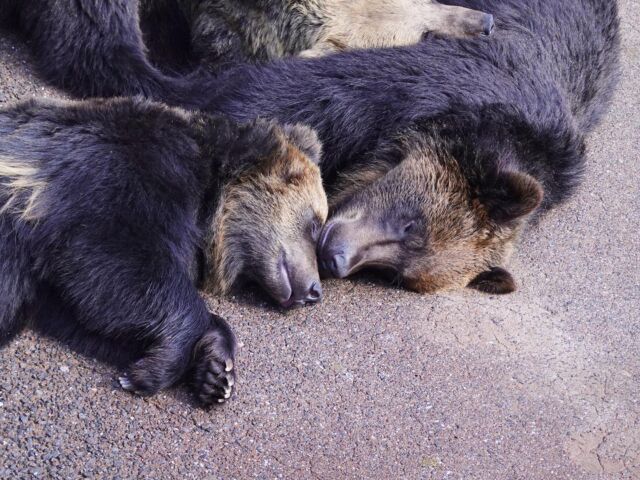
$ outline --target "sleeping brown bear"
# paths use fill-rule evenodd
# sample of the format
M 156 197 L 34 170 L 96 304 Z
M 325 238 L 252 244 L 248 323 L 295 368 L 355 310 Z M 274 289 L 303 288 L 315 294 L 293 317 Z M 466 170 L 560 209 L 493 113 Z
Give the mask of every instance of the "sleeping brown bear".
M 201 283 L 223 293 L 245 276 L 260 283 L 281 305 L 319 301 L 321 294 L 315 255 L 316 240 L 327 215 L 327 204 L 317 164 L 321 150 L 314 132 L 306 127 L 261 121 L 240 125 L 219 116 L 188 112 L 139 99 L 115 99 L 103 101 L 70 102 L 29 100 L 0 110 L 0 342 L 6 342 L 26 321 L 33 320 L 44 331 L 67 341 L 124 353 L 130 360 L 119 382 L 125 389 L 151 395 L 183 379 L 190 380 L 201 403 L 221 402 L 230 397 L 235 379 L 235 338 L 224 319 L 209 312 L 195 285 Z

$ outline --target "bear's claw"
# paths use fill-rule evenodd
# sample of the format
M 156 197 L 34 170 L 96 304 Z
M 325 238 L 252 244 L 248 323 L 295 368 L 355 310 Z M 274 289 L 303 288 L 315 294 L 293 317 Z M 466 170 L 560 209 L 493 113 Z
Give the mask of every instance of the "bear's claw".
M 125 375 L 118 377 L 118 381 L 120 385 L 124 390 L 131 391 L 133 390 L 133 386 L 131 382 L 129 380 L 126 375 Z
M 122 388 L 122 389 L 133 393 L 137 395 L 143 395 L 143 392 L 136 390 L 136 387 L 126 374 L 121 375 L 123 376 L 118 377 L 118 382 Z

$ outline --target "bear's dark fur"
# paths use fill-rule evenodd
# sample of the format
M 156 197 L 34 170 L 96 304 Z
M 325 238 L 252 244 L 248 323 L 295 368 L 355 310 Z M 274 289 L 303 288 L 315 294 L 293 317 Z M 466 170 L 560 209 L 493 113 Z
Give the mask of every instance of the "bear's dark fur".
M 125 389 L 150 395 L 189 375 L 199 399 L 205 404 L 229 398 L 234 381 L 235 339 L 224 319 L 210 313 L 195 287 L 204 272 L 223 291 L 245 273 L 261 283 L 282 303 L 295 295 L 295 283 L 306 277 L 317 282 L 314 233 L 325 219 L 327 208 L 319 172 L 307 154 L 317 159 L 319 148 L 312 130 L 260 121 L 240 126 L 222 117 L 187 112 L 138 99 L 116 99 L 104 101 L 70 102 L 27 101 L 0 111 L 0 342 L 6 342 L 30 317 L 46 332 L 89 347 L 112 350 L 111 346 L 130 347 L 135 358 L 119 381 Z M 276 203 L 267 192 L 279 197 Z
M 367 265 L 390 267 L 413 289 L 428 291 L 468 284 L 486 291 L 511 291 L 513 282 L 502 267 L 525 220 L 540 204 L 546 210 L 569 196 L 579 182 L 584 166 L 584 139 L 606 109 L 617 78 L 619 46 L 617 3 L 609 0 L 566 2 L 559 0 L 466 0 L 455 4 L 491 11 L 496 17 L 496 32 L 492 37 L 467 40 L 430 39 L 415 47 L 349 52 L 312 61 L 290 60 L 259 67 L 238 67 L 215 79 L 200 93 L 200 108 L 224 112 L 240 120 L 262 117 L 307 124 L 317 130 L 324 145 L 323 174 L 333 188 L 333 217 L 325 226 L 320 249 L 325 270 L 341 277 Z
M 498 14 L 496 36 L 466 40 L 432 38 L 414 47 L 348 52 L 311 61 L 291 59 L 262 66 L 247 66 L 234 69 L 210 81 L 210 85 L 192 99 L 200 108 L 215 111 L 219 109 L 244 120 L 260 116 L 303 122 L 315 127 L 325 145 L 323 171 L 334 171 L 361 161 L 380 141 L 411 125 L 417 119 L 432 117 L 452 109 L 477 111 L 484 105 L 501 103 L 517 110 L 523 121 L 535 127 L 560 127 L 560 133 L 573 129 L 583 136 L 593 127 L 606 107 L 616 79 L 619 46 L 617 8 L 615 2 L 604 0 L 590 0 L 568 4 L 560 0 L 509 0 L 477 1 L 468 0 L 455 3 L 472 7 L 482 4 Z
M 0 15 L 0 25 L 19 29 L 30 42 L 40 70 L 46 79 L 54 85 L 79 97 L 104 97 L 142 94 L 150 98 L 172 98 L 188 83 L 183 79 L 166 75 L 150 63 L 145 53 L 138 13 L 138 0 L 116 0 L 103 2 L 99 0 L 59 1 L 35 0 L 3 0 Z

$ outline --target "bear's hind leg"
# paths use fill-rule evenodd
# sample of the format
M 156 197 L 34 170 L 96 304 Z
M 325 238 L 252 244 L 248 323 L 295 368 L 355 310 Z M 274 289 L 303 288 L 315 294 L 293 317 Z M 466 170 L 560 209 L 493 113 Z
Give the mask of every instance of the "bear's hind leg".
M 121 334 L 128 332 L 149 342 L 150 346 L 139 360 L 133 362 L 118 380 L 124 389 L 143 395 L 150 395 L 175 384 L 193 367 L 202 381 L 197 393 L 207 392 L 207 396 L 199 398 L 204 404 L 228 398 L 233 381 L 233 366 L 235 351 L 235 339 L 231 330 L 223 320 L 210 314 L 205 303 L 187 276 L 175 272 L 160 285 L 150 281 L 147 285 L 137 285 L 132 288 L 145 293 L 143 298 L 131 298 L 124 301 L 137 306 L 134 310 L 126 307 L 128 318 L 133 320 L 122 325 L 109 325 Z

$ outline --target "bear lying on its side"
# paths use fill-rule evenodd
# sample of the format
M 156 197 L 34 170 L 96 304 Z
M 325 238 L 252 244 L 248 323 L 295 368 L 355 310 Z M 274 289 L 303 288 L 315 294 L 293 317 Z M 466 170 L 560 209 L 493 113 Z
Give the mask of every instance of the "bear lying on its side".
M 498 20 L 498 32 L 489 39 L 450 40 L 437 38 L 413 47 L 349 52 L 313 60 L 287 60 L 260 67 L 246 66 L 178 89 L 158 98 L 202 110 L 221 111 L 242 122 L 258 117 L 305 123 L 316 129 L 325 146 L 322 166 L 326 181 L 333 186 L 333 217 L 325 226 L 320 249 L 321 262 L 326 271 L 341 278 L 368 266 L 390 268 L 407 286 L 422 292 L 469 286 L 488 292 L 506 293 L 515 290 L 515 281 L 504 268 L 519 232 L 534 212 L 555 206 L 569 196 L 578 182 L 584 163 L 584 139 L 603 112 L 615 83 L 619 45 L 617 6 L 613 0 L 567 2 L 560 0 L 459 0 L 460 6 L 491 11 Z M 76 72 L 86 64 L 69 62 L 74 57 L 67 44 L 45 42 L 58 39 L 50 30 L 33 28 L 42 52 L 54 44 L 65 61 L 49 62 L 61 78 L 101 86 L 116 84 L 122 78 L 108 68 L 129 68 L 128 54 L 100 69 Z M 81 28 L 88 41 L 80 42 L 89 60 L 104 58 L 113 48 Z M 141 69 L 139 74 L 129 71 L 127 87 L 153 84 Z M 81 84 L 68 86 L 76 93 Z
M 163 58 L 168 50 L 176 50 L 176 18 L 182 18 L 183 30 L 188 36 L 184 42 L 191 48 L 182 52 L 183 58 L 190 50 L 195 60 L 215 70 L 236 61 L 265 62 L 289 56 L 315 57 L 350 49 L 377 48 L 416 44 L 427 32 L 457 37 L 468 37 L 482 34 L 489 35 L 493 27 L 493 16 L 479 11 L 451 5 L 444 5 L 434 0 L 264 0 L 250 2 L 233 0 L 178 0 L 170 2 L 162 0 L 141 0 L 140 15 L 143 33 L 152 58 Z M 178 52 L 173 52 L 173 57 L 178 58 Z
M 235 339 L 225 320 L 209 312 L 195 285 L 201 281 L 219 291 L 225 291 L 244 275 L 257 281 L 285 307 L 296 302 L 317 301 L 321 294 L 315 258 L 315 243 L 328 210 L 317 164 L 321 148 L 313 131 L 297 125 L 281 127 L 272 122 L 257 121 L 241 126 L 220 117 L 188 112 L 133 98 L 72 103 L 28 101 L 0 111 L 0 342 L 6 342 L 30 317 L 41 316 L 47 323 L 47 312 L 65 311 L 78 324 L 61 326 L 60 335 L 76 336 L 78 330 L 113 343 L 134 344 L 142 355 L 129 365 L 119 382 L 125 389 L 149 395 L 173 384 L 188 375 L 200 400 L 205 404 L 229 398 L 234 382 Z

